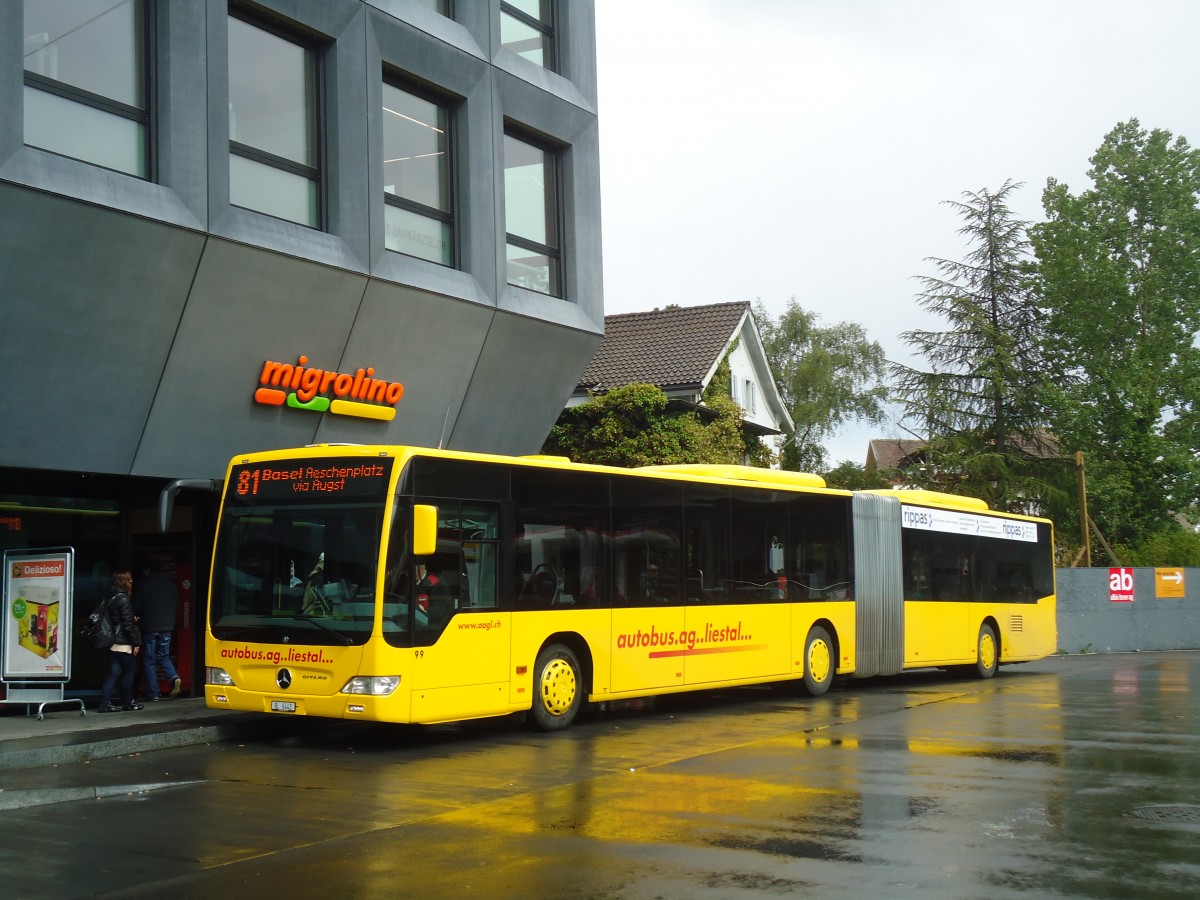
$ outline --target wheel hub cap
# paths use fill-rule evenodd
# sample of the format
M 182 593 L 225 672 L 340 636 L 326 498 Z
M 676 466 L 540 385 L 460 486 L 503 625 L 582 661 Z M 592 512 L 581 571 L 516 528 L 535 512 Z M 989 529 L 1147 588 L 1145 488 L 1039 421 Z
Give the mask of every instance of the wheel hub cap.
M 575 699 L 577 687 L 574 673 L 570 665 L 562 660 L 552 660 L 543 671 L 541 685 L 541 695 L 543 706 L 551 715 L 558 716 L 562 715 L 570 709 Z
M 994 639 L 990 633 L 984 635 L 981 641 L 980 650 L 980 654 L 981 662 L 984 667 L 989 669 L 995 664 L 996 658 L 996 649 Z
M 808 657 L 809 673 L 814 680 L 819 683 L 824 681 L 829 675 L 831 663 L 830 647 L 823 641 L 814 641 L 810 647 Z

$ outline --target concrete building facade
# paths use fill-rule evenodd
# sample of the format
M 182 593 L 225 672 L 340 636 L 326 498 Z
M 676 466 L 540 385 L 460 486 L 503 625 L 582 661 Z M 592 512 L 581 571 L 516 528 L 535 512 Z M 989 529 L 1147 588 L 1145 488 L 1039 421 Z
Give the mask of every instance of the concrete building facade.
M 157 535 L 151 510 L 160 487 L 173 478 L 221 478 L 232 454 L 316 442 L 407 443 L 510 453 L 536 452 L 603 335 L 594 12 L 591 0 L 256 0 L 24 0 L 0 5 L 0 351 L 6 388 L 0 397 L 0 542 L 4 548 L 75 546 L 77 609 L 106 584 L 110 569 L 162 556 L 195 603 L 202 603 L 215 501 L 186 495 L 167 536 Z

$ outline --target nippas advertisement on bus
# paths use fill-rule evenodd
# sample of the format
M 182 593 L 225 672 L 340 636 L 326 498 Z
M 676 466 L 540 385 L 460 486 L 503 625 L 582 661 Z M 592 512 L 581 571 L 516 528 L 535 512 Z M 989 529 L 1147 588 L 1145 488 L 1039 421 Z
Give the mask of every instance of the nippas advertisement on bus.
M 69 658 L 69 596 L 70 560 L 68 556 L 23 557 L 6 553 L 5 564 L 4 666 L 3 673 L 5 679 L 63 679 L 69 675 L 66 662 Z

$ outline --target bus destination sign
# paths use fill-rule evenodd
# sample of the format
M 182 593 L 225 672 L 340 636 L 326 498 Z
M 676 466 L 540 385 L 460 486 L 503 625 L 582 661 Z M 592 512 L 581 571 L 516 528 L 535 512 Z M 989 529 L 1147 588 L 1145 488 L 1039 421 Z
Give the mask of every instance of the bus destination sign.
M 232 468 L 227 499 L 231 502 L 251 503 L 264 500 L 299 499 L 307 502 L 351 498 L 380 498 L 386 493 L 392 466 L 391 458 L 368 459 L 352 457 L 325 459 L 298 459 L 236 465 Z

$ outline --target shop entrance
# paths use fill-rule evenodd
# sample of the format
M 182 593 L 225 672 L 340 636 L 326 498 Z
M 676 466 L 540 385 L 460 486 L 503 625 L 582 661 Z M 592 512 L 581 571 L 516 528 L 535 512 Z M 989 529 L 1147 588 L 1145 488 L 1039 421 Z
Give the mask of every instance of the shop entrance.
M 178 600 L 175 625 L 170 645 L 170 654 L 182 683 L 182 696 L 194 694 L 196 671 L 196 611 L 193 549 L 190 542 L 186 545 L 158 546 L 134 545 L 133 556 L 135 561 L 134 588 L 135 605 L 138 591 L 153 576 L 159 576 L 173 588 Z M 166 697 L 171 687 L 159 671 L 158 693 Z M 139 666 L 139 694 L 147 691 Z M 149 536 L 135 536 L 135 542 Z
M 171 656 L 182 682 L 182 696 L 198 696 L 203 692 L 203 621 L 207 574 L 211 559 L 212 530 L 215 519 L 215 500 L 211 502 L 181 503 L 175 505 L 167 531 L 160 533 L 157 518 L 157 508 L 139 508 L 132 514 L 131 555 L 136 575 L 145 578 L 148 571 L 159 571 L 175 589 L 179 599 L 174 633 L 171 640 Z M 159 672 L 159 692 L 166 697 L 171 687 Z M 138 586 L 135 582 L 135 600 Z

